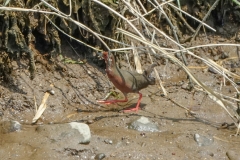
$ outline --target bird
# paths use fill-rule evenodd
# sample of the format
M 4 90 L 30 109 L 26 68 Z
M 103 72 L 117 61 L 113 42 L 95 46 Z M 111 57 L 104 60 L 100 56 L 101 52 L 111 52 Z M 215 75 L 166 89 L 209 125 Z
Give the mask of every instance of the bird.
M 117 89 L 119 89 L 123 94 L 125 98 L 126 99 L 106 100 L 100 100 L 96 101 L 99 103 L 106 104 L 111 104 L 119 102 L 126 102 L 128 101 L 127 94 L 130 93 L 138 93 L 139 97 L 135 108 L 127 109 L 124 110 L 124 112 L 138 111 L 141 108 L 139 107 L 142 97 L 142 93 L 139 92 L 140 90 L 145 88 L 149 85 L 154 85 L 155 83 L 155 78 L 150 76 L 150 75 L 153 70 L 157 65 L 158 64 L 153 63 L 152 65 L 148 67 L 149 68 L 142 73 L 144 74 L 141 74 L 135 71 L 124 70 L 117 67 L 115 57 L 107 52 L 102 52 L 101 54 L 104 59 L 106 64 L 106 68 L 105 70 L 107 75 L 109 79 Z

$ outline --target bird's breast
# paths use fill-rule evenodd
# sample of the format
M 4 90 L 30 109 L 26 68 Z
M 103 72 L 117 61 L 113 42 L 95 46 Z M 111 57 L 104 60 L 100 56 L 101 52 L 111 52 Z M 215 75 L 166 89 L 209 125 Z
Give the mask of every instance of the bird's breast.
M 132 92 L 132 90 L 129 84 L 130 82 L 127 81 L 123 75 L 122 77 L 120 73 L 119 75 L 117 71 L 110 70 L 106 70 L 107 75 L 109 79 L 114 85 L 114 86 L 122 92 L 124 93 L 128 93 Z

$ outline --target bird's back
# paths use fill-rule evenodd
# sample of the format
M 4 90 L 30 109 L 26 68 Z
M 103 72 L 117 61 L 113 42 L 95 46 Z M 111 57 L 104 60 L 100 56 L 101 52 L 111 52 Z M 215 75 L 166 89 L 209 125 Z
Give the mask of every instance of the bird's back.
M 134 71 L 130 71 L 119 69 L 117 66 L 116 68 L 110 71 L 107 71 L 108 76 L 110 80 L 115 86 L 117 88 L 124 93 L 135 93 L 139 91 L 144 88 L 145 88 L 149 85 L 151 85 L 155 84 L 155 80 L 154 78 L 150 78 L 149 75 L 151 72 L 151 70 L 146 70 L 149 72 L 145 72 L 142 74 L 140 74 Z M 151 67 L 152 68 L 155 66 Z

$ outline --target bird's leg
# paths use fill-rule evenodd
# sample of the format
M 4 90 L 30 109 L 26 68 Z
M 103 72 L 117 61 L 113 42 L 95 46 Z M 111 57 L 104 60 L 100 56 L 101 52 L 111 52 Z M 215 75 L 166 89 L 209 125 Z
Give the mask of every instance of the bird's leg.
M 124 110 L 124 112 L 128 112 L 135 111 L 137 112 L 139 110 L 139 106 L 142 98 L 142 95 L 139 91 L 139 98 L 137 104 L 135 108 L 127 109 Z
M 125 95 L 124 93 L 125 99 L 121 100 L 115 99 L 117 100 L 98 100 L 97 103 L 110 104 L 116 103 L 119 102 L 127 102 L 128 100 L 126 93 Z

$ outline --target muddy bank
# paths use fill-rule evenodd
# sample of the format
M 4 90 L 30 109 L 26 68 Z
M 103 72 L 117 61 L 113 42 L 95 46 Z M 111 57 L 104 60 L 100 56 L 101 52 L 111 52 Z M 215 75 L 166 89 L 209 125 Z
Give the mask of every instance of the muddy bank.
M 106 159 L 214 159 L 228 159 L 227 152 L 238 155 L 239 137 L 231 136 L 237 132 L 229 128 L 221 129 L 222 124 L 225 122 L 230 125 L 232 122 L 227 113 L 209 98 L 205 98 L 205 94 L 198 92 L 194 94 L 182 88 L 182 86 L 187 83 L 186 74 L 173 64 L 168 64 L 168 67 L 157 66 L 157 69 L 162 76 L 164 84 L 169 94 L 169 97 L 183 106 L 190 108 L 190 109 L 197 114 L 193 116 L 169 100 L 161 96 L 161 91 L 155 86 L 151 86 L 141 91 L 143 94 L 143 99 L 141 105 L 142 110 L 136 113 L 121 113 L 122 109 L 131 106 L 135 106 L 138 98 L 138 94 L 129 94 L 129 102 L 113 105 L 100 105 L 96 103 L 96 99 L 101 99 L 107 95 L 113 88 L 106 76 L 103 69 L 99 69 L 94 63 L 86 64 L 66 64 L 67 71 L 63 72 L 57 71 L 49 72 L 40 64 L 36 65 L 38 76 L 33 80 L 29 80 L 27 68 L 22 65 L 17 65 L 13 63 L 14 69 L 18 73 L 15 77 L 15 85 L 7 87 L 3 85 L 1 87 L 1 121 L 15 120 L 21 123 L 22 129 L 19 131 L 1 134 L 0 138 L 1 148 L 1 154 L 6 159 L 93 159 L 104 154 Z M 91 132 L 91 139 L 89 144 L 69 143 L 61 143 L 62 138 L 56 139 L 50 135 L 46 137 L 38 133 L 36 128 L 41 125 L 55 125 L 68 123 L 71 122 L 79 122 L 88 124 Z M 206 84 L 216 90 L 229 94 L 234 94 L 229 91 L 234 89 L 230 86 L 224 86 L 220 91 L 220 80 L 217 75 L 207 71 L 204 67 L 199 69 L 193 67 L 192 71 Z M 33 95 L 35 95 L 38 107 L 46 90 L 49 88 L 50 84 L 54 84 L 53 89 L 56 93 L 50 96 L 47 102 L 47 108 L 35 126 L 30 124 L 35 114 L 34 101 Z M 128 128 L 128 124 L 142 116 L 145 116 L 159 127 L 159 132 L 136 131 Z M 204 146 L 200 146 L 195 139 L 196 133 L 207 138 L 213 139 L 213 142 Z M 63 53 L 70 53 L 66 46 Z M 119 92 L 119 98 L 123 98 L 123 95 Z M 233 57 L 235 53 L 233 52 L 229 57 Z
M 5 32 L 9 32 L 10 38 L 6 39 L 1 43 L 3 51 L 0 56 L 0 70 L 5 72 L 0 72 L 0 154 L 3 159 L 70 159 L 175 159 L 237 159 L 240 141 L 239 136 L 234 136 L 236 129 L 232 124 L 232 120 L 223 108 L 218 105 L 205 94 L 197 89 L 190 91 L 188 87 L 189 82 L 186 74 L 181 67 L 163 58 L 153 57 L 153 61 L 158 65 L 156 69 L 159 74 L 168 93 L 168 97 L 164 97 L 161 89 L 156 84 L 141 91 L 143 98 L 140 105 L 141 111 L 123 114 L 122 109 L 135 106 L 138 98 L 138 94 L 128 94 L 128 102 L 109 105 L 97 104 L 97 100 L 102 99 L 110 92 L 115 93 L 108 99 L 124 99 L 123 94 L 113 86 L 106 76 L 104 61 L 98 58 L 95 53 L 83 46 L 68 39 L 50 25 L 45 23 L 36 23 L 37 21 L 44 22 L 45 18 L 41 16 L 37 16 L 31 21 L 31 25 L 36 27 L 33 32 L 18 23 L 24 14 L 1 14 L 1 23 L 10 22 L 5 24 Z M 180 41 L 187 47 L 210 43 L 238 43 L 239 38 L 238 33 L 239 27 L 237 19 L 238 9 L 231 3 L 220 3 L 206 23 L 217 29 L 216 33 L 200 31 L 198 36 L 190 42 L 189 35 L 193 35 L 191 28 L 185 29 L 180 16 L 176 19 L 174 9 L 166 9 L 169 16 L 176 26 Z M 233 97 L 237 95 L 234 87 L 213 69 L 208 67 L 201 61 L 190 56 L 186 56 L 188 67 L 199 80 L 214 91 Z M 202 57 L 209 57 L 218 64 L 239 75 L 239 60 L 237 47 L 220 47 L 197 48 L 194 53 Z M 91 26 L 99 33 L 109 35 L 113 33 L 109 28 L 113 29 L 110 24 L 114 24 L 114 16 L 108 12 L 104 12 L 103 17 L 100 9 L 91 17 L 87 17 L 88 2 L 83 0 L 81 4 L 75 5 L 74 15 L 78 14 L 86 18 L 80 21 Z M 214 1 L 181 1 L 184 10 L 202 19 Z M 88 33 L 66 23 L 62 20 L 52 18 L 69 33 L 76 31 L 76 35 L 81 35 L 84 40 L 92 45 L 98 45 L 102 47 L 97 40 Z M 36 112 L 36 106 L 40 105 L 45 94 L 49 89 L 51 84 L 54 95 L 50 95 L 46 103 L 47 108 L 36 124 L 32 124 L 32 120 Z M 90 131 L 89 141 L 81 141 L 76 128 L 72 129 L 67 125 L 72 122 L 87 124 Z M 159 19 L 157 10 L 148 17 L 156 25 L 172 37 L 173 33 L 165 19 Z M 129 127 L 129 124 L 142 117 L 147 118 L 155 128 L 150 131 L 132 129 L 137 127 Z M 123 69 L 130 70 L 128 62 L 134 67 L 134 58 L 131 54 L 128 58 L 117 55 L 118 65 Z M 140 51 L 138 56 L 144 69 L 151 63 L 145 51 Z M 177 48 L 162 36 L 157 36 L 160 45 L 169 48 Z M 54 6 L 60 6 L 59 8 L 68 8 L 68 2 L 60 1 L 62 5 L 52 2 Z M 36 38 L 34 42 L 30 39 L 25 39 L 32 34 Z M 18 45 L 9 42 L 11 38 L 19 42 Z M 195 22 L 186 20 L 193 27 L 197 27 Z M 32 1 L 27 1 L 30 6 L 38 2 Z M 150 10 L 148 3 L 143 3 L 145 7 Z M 126 12 L 126 16 L 133 16 L 131 12 Z M 7 45 L 11 50 L 13 51 L 5 51 Z M 110 16 L 111 22 L 104 18 Z M 15 50 L 19 50 L 20 54 L 15 54 Z M 238 84 L 239 79 L 232 79 Z M 189 110 L 183 109 L 182 105 Z M 38 26 L 36 24 L 47 24 Z M 29 18 L 33 18 L 31 13 Z M 146 32 L 139 27 L 142 32 Z

